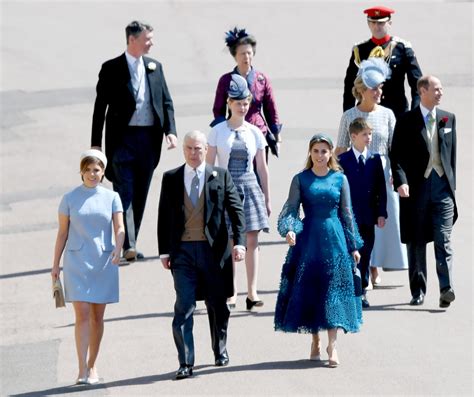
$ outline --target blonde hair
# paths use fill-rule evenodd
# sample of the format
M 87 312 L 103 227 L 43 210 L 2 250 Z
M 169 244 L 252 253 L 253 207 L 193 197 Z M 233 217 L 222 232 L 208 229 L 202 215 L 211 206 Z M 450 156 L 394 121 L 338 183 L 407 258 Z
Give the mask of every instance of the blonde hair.
M 362 77 L 358 75 L 354 81 L 354 84 L 352 89 L 352 93 L 355 98 L 358 102 L 362 102 L 362 93 L 366 91 L 368 89 L 363 82 Z

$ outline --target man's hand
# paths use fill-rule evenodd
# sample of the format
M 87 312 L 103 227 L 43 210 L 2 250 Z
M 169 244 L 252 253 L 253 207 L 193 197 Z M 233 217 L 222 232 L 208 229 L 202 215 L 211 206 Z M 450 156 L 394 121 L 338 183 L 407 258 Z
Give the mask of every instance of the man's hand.
M 234 262 L 238 262 L 244 260 L 245 258 L 245 250 L 242 249 L 238 247 L 233 247 L 232 255 L 233 255 Z
M 176 148 L 177 144 L 177 136 L 173 134 L 169 134 L 167 135 L 166 136 L 166 141 L 168 145 L 168 150 Z
M 377 218 L 377 225 L 379 228 L 383 228 L 385 226 L 386 220 L 383 216 Z
M 407 198 L 405 197 L 409 197 L 409 185 L 407 184 L 401 184 L 397 189 L 398 194 L 399 192 L 400 197 Z
M 166 258 L 161 258 L 161 261 L 163 266 L 166 270 L 170 270 L 171 266 L 170 257 L 164 257 Z

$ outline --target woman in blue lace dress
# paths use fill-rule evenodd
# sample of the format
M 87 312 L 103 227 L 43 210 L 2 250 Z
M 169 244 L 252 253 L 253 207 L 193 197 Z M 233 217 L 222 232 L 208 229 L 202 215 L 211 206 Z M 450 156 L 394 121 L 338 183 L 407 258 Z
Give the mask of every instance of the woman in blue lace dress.
M 345 332 L 357 332 L 362 322 L 361 298 L 355 296 L 353 280 L 353 269 L 360 258 L 358 250 L 362 244 L 352 212 L 349 186 L 346 178 L 340 169 L 333 154 L 333 144 L 329 137 L 318 133 L 312 137 L 309 143 L 309 153 L 305 169 L 296 175 L 292 181 L 288 198 L 278 219 L 278 231 L 286 240 L 290 246 L 282 271 L 280 288 L 275 311 L 275 330 L 300 333 L 311 333 L 313 337 L 310 356 L 310 360 L 320 361 L 320 344 L 319 331 L 328 330 L 328 346 L 329 366 L 334 367 L 339 364 L 336 348 L 337 330 L 341 329 Z M 304 212 L 304 220 L 299 219 L 300 205 Z
M 239 75 L 233 74 L 228 93 L 228 105 L 231 110 L 231 117 L 213 127 L 209 134 L 208 139 L 209 146 L 206 161 L 213 166 L 217 158 L 219 166 L 228 169 L 243 201 L 246 225 L 247 250 L 245 259 L 246 265 L 248 294 L 246 300 L 247 310 L 263 306 L 263 301 L 259 299 L 257 291 L 258 261 L 258 235 L 261 230 L 268 232 L 269 227 L 268 220 L 271 211 L 268 169 L 265 159 L 265 139 L 260 130 L 245 120 L 251 101 L 251 95 L 245 79 Z M 237 292 L 234 265 L 234 296 L 228 299 L 229 308 L 235 307 Z M 262 187 L 260 187 L 253 167 L 254 163 Z

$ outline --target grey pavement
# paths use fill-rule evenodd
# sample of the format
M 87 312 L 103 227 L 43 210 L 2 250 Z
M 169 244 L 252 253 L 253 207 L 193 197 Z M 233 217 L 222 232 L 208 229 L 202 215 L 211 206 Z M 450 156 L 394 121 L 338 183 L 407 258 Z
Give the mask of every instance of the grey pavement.
M 370 37 L 361 10 L 375 3 L 366 1 L 32 1 L 1 1 L 1 100 L 0 289 L 0 394 L 24 396 L 57 395 L 261 395 L 472 395 L 473 351 L 473 219 L 472 215 L 473 85 L 473 3 L 468 1 L 384 1 L 395 9 L 393 33 L 412 42 L 423 71 L 440 77 L 445 89 L 442 107 L 456 113 L 458 134 L 458 201 L 460 217 L 454 229 L 454 272 L 456 300 L 447 311 L 438 308 L 438 289 L 431 245 L 428 294 L 423 307 L 408 306 L 410 296 L 406 272 L 382 272 L 382 286 L 369 294 L 371 309 L 364 312 L 364 325 L 360 334 L 339 334 L 340 368 L 332 369 L 309 362 L 310 336 L 273 332 L 273 315 L 281 268 L 287 248 L 276 232 L 276 218 L 285 200 L 292 176 L 303 167 L 308 138 L 317 131 L 326 131 L 335 138 L 342 110 L 342 82 L 353 42 Z M 162 61 L 174 100 L 179 136 L 191 129 L 208 130 L 215 87 L 219 76 L 233 67 L 233 61 L 223 43 L 223 32 L 236 24 L 247 28 L 259 39 L 254 65 L 271 76 L 284 126 L 281 159 L 270 159 L 273 212 L 270 233 L 262 235 L 259 288 L 266 305 L 258 313 L 245 310 L 245 274 L 243 265 L 237 270 L 241 295 L 230 322 L 228 347 L 232 363 L 224 369 L 214 368 L 205 308 L 200 303 L 195 317 L 196 377 L 185 381 L 172 381 L 178 362 L 171 332 L 174 293 L 170 274 L 162 268 L 157 257 L 156 229 L 157 207 L 162 172 L 183 162 L 181 150 L 163 151 L 162 160 L 154 176 L 138 246 L 149 259 L 120 267 L 121 302 L 107 307 L 105 334 L 97 366 L 104 382 L 96 387 L 71 386 L 77 374 L 73 329 L 73 307 L 55 310 L 51 296 L 49 275 L 56 232 L 57 208 L 62 195 L 80 183 L 77 155 L 89 145 L 94 89 L 101 63 L 124 51 L 124 26 L 133 19 L 143 19 L 155 26 L 156 45 L 150 54 Z

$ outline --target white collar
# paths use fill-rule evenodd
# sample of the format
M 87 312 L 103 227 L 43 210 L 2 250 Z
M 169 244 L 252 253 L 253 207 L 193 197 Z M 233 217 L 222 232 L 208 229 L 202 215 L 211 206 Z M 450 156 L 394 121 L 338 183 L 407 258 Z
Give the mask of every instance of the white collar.
M 135 62 L 138 60 L 140 64 L 143 64 L 143 57 L 141 56 L 138 58 L 135 57 L 126 51 L 125 50 L 125 55 L 128 63 L 130 66 L 134 66 Z
M 198 175 L 199 176 L 204 173 L 205 169 L 206 163 L 204 160 L 196 169 L 196 171 Z M 194 168 L 193 168 L 186 163 L 185 166 L 185 173 L 194 173 Z
M 420 109 L 425 120 L 428 114 L 428 113 L 432 112 L 435 119 L 436 119 L 436 112 L 437 108 L 435 106 L 431 111 L 425 107 L 420 103 Z
M 365 160 L 367 159 L 368 151 L 367 147 L 365 147 L 363 152 L 359 152 L 353 145 L 352 148 L 352 149 L 356 157 L 356 159 L 359 159 L 360 155 L 363 155 Z

